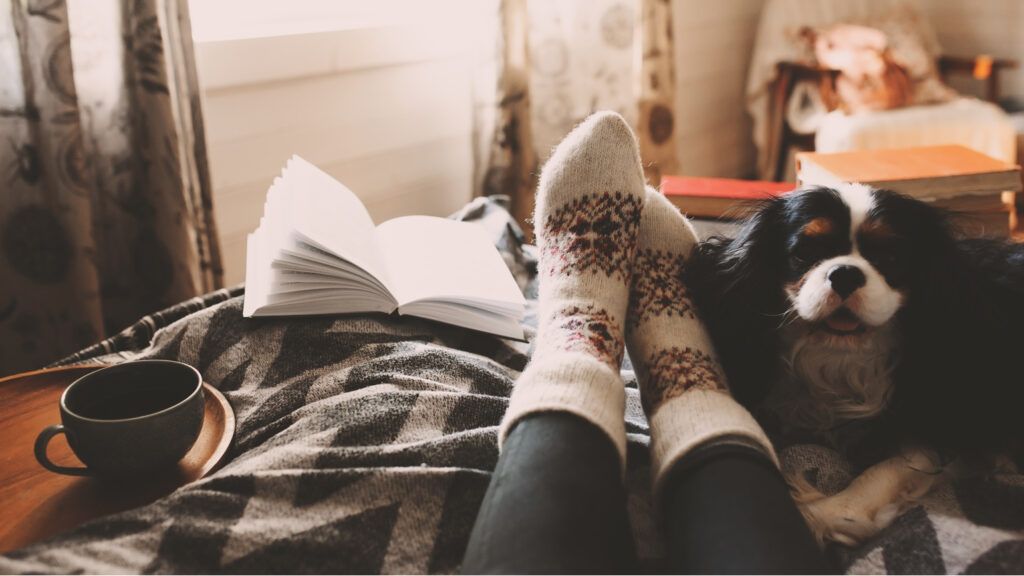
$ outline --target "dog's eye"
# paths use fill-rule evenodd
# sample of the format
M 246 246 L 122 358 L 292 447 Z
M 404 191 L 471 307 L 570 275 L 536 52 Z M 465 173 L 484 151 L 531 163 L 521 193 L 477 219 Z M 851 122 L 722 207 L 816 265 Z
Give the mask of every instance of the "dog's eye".
M 793 260 L 798 263 L 809 263 L 814 262 L 824 257 L 825 253 L 824 247 L 817 243 L 803 241 L 796 244 L 791 250 L 790 255 Z
M 862 251 L 867 258 L 878 266 L 893 266 L 897 264 L 901 261 L 901 251 L 899 246 L 892 244 L 879 245 L 863 244 Z
M 897 244 L 874 245 L 864 244 L 861 251 L 870 262 L 880 268 L 890 272 L 900 269 L 902 265 L 908 261 L 905 251 Z
M 869 259 L 873 261 L 879 268 L 890 269 L 897 267 L 900 262 L 899 254 L 892 252 L 882 252 Z

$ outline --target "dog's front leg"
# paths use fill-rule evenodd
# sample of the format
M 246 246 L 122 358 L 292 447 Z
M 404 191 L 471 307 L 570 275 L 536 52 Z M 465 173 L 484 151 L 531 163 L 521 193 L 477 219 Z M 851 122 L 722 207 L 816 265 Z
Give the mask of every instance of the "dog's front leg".
M 802 513 L 819 541 L 831 540 L 850 546 L 857 545 L 886 527 L 913 502 L 928 492 L 942 477 L 942 468 L 937 454 L 933 451 L 921 448 L 912 448 L 867 469 L 844 490 L 832 496 L 825 497 L 808 491 L 805 483 L 793 482 L 794 494 Z

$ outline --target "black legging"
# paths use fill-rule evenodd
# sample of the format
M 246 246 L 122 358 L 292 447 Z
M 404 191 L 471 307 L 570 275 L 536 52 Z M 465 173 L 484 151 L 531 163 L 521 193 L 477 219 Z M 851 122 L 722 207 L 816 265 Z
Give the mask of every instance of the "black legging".
M 471 534 L 462 569 L 466 573 L 629 573 L 637 569 L 626 509 L 626 495 L 621 480 L 617 452 L 605 434 L 589 422 L 571 414 L 554 412 L 532 415 L 519 422 L 509 434 Z M 669 471 L 663 500 L 669 570 L 680 573 L 823 573 L 831 571 L 792 500 L 782 476 L 763 454 L 740 445 L 719 445 L 688 455 L 685 463 Z

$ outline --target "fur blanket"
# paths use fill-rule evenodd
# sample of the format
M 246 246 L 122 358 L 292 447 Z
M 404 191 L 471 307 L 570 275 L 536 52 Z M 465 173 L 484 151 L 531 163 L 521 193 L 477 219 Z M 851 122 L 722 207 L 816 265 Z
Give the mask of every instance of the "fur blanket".
M 375 316 L 243 320 L 241 288 L 216 292 L 148 317 L 122 333 L 63 361 L 113 363 L 136 358 L 171 358 L 190 363 L 229 398 L 239 419 L 228 463 L 213 474 L 147 506 L 94 521 L 59 537 L 0 557 L 1 573 L 55 572 L 130 573 L 456 573 L 470 530 L 497 458 L 496 431 L 514 381 L 529 359 L 528 345 L 417 320 Z M 861 549 L 833 551 L 844 569 L 860 573 L 1018 573 L 1024 571 L 1024 475 L 1007 475 L 962 482 L 936 491 Z M 628 481 L 632 530 L 645 572 L 659 572 L 665 553 L 650 505 L 647 446 L 649 435 L 629 365 L 622 372 L 627 385 Z M 528 296 L 532 296 L 532 251 L 502 208 L 493 201 L 479 199 L 455 216 L 480 221 L 490 230 Z M 786 467 L 800 472 L 827 492 L 840 489 L 852 473 L 838 455 L 816 446 L 797 446 L 782 453 Z

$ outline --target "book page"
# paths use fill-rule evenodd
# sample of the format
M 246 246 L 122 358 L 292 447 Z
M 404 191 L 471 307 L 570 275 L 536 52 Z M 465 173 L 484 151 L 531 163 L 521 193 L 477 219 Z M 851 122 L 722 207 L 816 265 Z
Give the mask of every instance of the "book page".
M 260 225 L 249 237 L 247 243 L 246 294 L 243 313 L 246 317 L 271 315 L 374 311 L 392 312 L 398 306 L 388 286 L 386 269 L 375 242 L 376 229 L 368 213 L 356 195 L 333 178 L 297 156 L 293 156 L 269 188 Z
M 409 216 L 390 220 L 377 227 L 376 239 L 392 283 L 392 290 L 400 305 L 425 300 L 438 300 L 483 305 L 496 310 L 521 311 L 525 305 L 525 299 L 499 253 L 479 225 L 428 216 Z
M 374 241 L 375 228 L 372 220 L 359 198 L 350 190 L 332 177 L 296 155 L 289 162 L 282 182 L 286 184 L 282 200 L 289 205 L 289 228 L 313 245 L 347 260 L 369 272 L 381 280 L 384 285 L 389 285 L 386 273 Z

